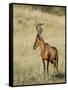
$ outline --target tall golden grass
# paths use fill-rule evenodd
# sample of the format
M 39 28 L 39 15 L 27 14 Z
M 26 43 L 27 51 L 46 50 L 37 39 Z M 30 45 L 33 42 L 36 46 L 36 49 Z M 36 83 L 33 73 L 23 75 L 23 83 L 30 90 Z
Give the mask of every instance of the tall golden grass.
M 56 15 L 59 13 L 55 14 L 49 13 L 47 11 L 43 11 L 39 9 L 40 8 L 36 6 L 24 5 L 14 5 L 13 14 L 13 32 L 14 40 L 13 45 L 14 49 L 13 49 L 14 54 L 13 61 L 14 68 L 13 69 L 13 83 L 14 87 L 16 85 L 24 85 L 39 84 L 56 83 L 65 82 L 65 76 L 61 77 L 62 78 L 52 77 L 53 73 L 53 71 L 54 69 L 52 64 L 50 64 L 49 71 L 49 73 L 51 77 L 48 81 L 47 76 L 46 70 L 45 73 L 45 79 L 44 81 L 43 70 L 43 66 L 42 61 L 40 55 L 40 51 L 39 47 L 38 49 L 34 51 L 33 49 L 33 45 L 35 41 L 35 38 L 37 34 L 36 28 L 36 24 L 40 22 L 41 23 L 45 23 L 45 25 L 43 27 L 43 31 L 42 36 L 45 42 L 49 43 L 50 45 L 54 46 L 58 49 L 59 55 L 59 71 L 63 76 L 65 73 L 65 14 L 61 15 L 62 16 Z M 56 9 L 57 11 L 57 7 L 52 7 L 52 12 Z M 45 9 L 46 5 L 44 8 Z

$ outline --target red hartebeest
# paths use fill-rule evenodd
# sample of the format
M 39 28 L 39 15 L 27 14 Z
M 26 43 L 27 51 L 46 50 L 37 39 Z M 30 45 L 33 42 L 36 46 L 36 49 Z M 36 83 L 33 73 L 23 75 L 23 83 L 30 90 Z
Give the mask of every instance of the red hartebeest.
M 54 69 L 55 67 L 58 73 L 58 51 L 56 47 L 53 47 L 51 46 L 47 43 L 45 43 L 41 35 L 42 34 L 42 30 L 41 26 L 45 24 L 43 24 L 40 23 L 36 25 L 36 28 L 38 32 L 36 38 L 33 48 L 33 49 L 37 49 L 35 48 L 39 47 L 41 51 L 41 56 L 43 64 L 44 70 L 44 78 L 45 76 L 45 59 L 47 62 L 47 73 L 49 73 L 49 63 L 52 62 L 50 63 L 54 64 Z

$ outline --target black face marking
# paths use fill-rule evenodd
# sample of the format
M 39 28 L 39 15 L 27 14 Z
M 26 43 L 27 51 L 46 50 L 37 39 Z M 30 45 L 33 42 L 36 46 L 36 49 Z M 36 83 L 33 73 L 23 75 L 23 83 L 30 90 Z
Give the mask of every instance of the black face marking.
M 41 40 L 40 36 L 41 35 L 37 34 L 37 38 L 40 40 Z

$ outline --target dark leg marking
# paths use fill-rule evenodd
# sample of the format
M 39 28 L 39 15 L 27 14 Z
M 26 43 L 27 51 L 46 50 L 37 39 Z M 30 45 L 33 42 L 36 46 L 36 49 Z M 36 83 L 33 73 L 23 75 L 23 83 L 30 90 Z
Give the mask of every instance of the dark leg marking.
M 49 75 L 49 61 L 47 61 L 47 72 Z
M 42 59 L 44 71 L 44 80 L 45 78 L 45 61 L 43 60 Z

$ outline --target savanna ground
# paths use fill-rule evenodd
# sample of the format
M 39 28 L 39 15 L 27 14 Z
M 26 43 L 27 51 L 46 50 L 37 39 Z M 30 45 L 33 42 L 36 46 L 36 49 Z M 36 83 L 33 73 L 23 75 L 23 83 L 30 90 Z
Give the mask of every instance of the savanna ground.
M 65 15 L 57 15 L 58 13 L 57 14 L 45 12 L 42 12 L 42 10 L 35 8 L 34 7 L 36 6 L 32 6 L 28 5 L 29 6 L 23 5 L 14 5 L 13 14 L 13 33 L 14 31 L 13 35 L 14 39 L 13 40 L 14 43 L 13 44 L 14 49 L 13 53 L 14 51 L 13 63 L 14 67 L 13 68 L 13 84 L 14 86 L 19 85 L 24 85 L 39 84 L 56 83 L 66 82 L 65 81 Z M 48 79 L 47 73 L 45 70 L 45 79 L 44 81 L 43 69 L 43 65 L 42 60 L 40 56 L 40 49 L 38 48 L 35 50 L 33 50 L 33 47 L 37 33 L 36 27 L 36 23 L 37 24 L 39 23 L 44 23 L 46 24 L 42 27 L 43 29 L 42 36 L 45 42 L 49 43 L 50 45 L 54 46 L 58 49 L 59 55 L 59 64 L 58 66 L 60 74 L 61 74 L 60 77 L 53 77 L 53 73 L 54 69 L 52 64 L 49 65 L 49 72 L 50 78 Z M 46 8 L 45 6 L 44 8 Z M 56 6 L 55 8 L 57 8 Z M 39 6 L 38 7 L 39 9 Z

